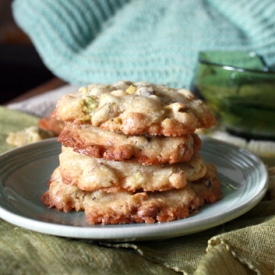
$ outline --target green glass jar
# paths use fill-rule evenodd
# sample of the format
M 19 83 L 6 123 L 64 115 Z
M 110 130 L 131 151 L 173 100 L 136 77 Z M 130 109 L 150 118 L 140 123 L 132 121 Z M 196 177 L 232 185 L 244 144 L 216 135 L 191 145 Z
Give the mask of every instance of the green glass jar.
M 249 139 L 266 139 L 275 140 L 275 72 L 268 69 L 265 65 L 261 57 L 254 53 L 234 52 L 201 52 L 199 55 L 199 61 L 192 87 L 193 91 L 204 99 L 209 107 L 217 118 L 219 125 L 230 132 Z

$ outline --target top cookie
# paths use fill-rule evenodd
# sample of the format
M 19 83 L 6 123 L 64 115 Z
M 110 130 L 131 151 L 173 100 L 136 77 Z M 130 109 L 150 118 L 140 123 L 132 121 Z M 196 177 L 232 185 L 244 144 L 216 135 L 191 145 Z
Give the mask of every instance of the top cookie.
M 144 82 L 130 82 L 120 81 L 110 85 L 94 84 L 80 88 L 78 92 L 63 96 L 57 103 L 56 108 L 52 114 L 53 117 L 62 121 L 68 121 L 80 124 L 87 123 L 97 127 L 111 131 L 118 131 L 128 135 L 142 135 L 147 134 L 151 135 L 178 136 L 194 133 L 196 129 L 203 128 L 210 128 L 216 124 L 216 120 L 206 105 L 202 100 L 196 98 L 190 91 L 183 89 L 176 89 L 163 85 L 156 85 Z

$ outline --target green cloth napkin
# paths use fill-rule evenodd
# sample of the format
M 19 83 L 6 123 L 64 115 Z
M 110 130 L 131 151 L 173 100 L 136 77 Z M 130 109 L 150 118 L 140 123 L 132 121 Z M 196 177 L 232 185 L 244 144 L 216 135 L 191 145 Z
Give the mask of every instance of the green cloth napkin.
M 254 51 L 263 56 L 268 66 L 275 66 L 275 0 L 243 0 L 239 1 L 229 0 L 175 0 L 171 1 L 163 0 L 15 0 L 13 7 L 14 17 L 19 26 L 29 35 L 44 62 L 53 73 L 72 84 L 81 85 L 87 85 L 91 83 L 112 83 L 122 79 L 165 84 L 174 87 L 189 87 L 193 77 L 199 51 L 215 50 L 230 51 Z
M 275 265 L 275 200 L 269 200 L 265 198 L 254 208 L 240 217 L 215 228 L 198 233 L 172 239 L 148 242 L 117 243 L 99 242 L 58 237 L 39 233 L 12 225 L 0 219 L 0 274 L 72 274 L 77 275 L 93 274 L 104 275 L 127 274 L 131 275 L 150 274 L 158 274 L 173 275 L 177 274 L 216 275 L 238 275 L 253 274 L 274 275 Z M 23 113 L 0 107 L 0 147 L 2 152 L 12 148 L 5 144 L 5 137 L 9 131 L 17 131 L 37 123 L 37 118 Z

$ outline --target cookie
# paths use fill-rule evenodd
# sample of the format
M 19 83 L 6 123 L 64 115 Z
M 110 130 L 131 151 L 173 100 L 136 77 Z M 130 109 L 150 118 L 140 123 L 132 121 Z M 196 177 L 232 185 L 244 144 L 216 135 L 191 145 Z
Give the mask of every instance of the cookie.
M 92 157 L 101 158 L 108 160 L 125 161 L 138 162 L 147 165 L 169 163 L 186 162 L 190 160 L 201 148 L 201 139 L 195 134 L 191 135 L 191 134 L 179 137 L 142 136 L 128 136 L 114 132 L 107 131 L 87 124 L 81 125 L 70 123 L 68 123 L 59 136 L 58 139 L 65 147 L 72 147 L 74 151 L 82 153 Z
M 202 180 L 195 183 L 189 183 L 185 187 L 178 190 L 173 190 L 162 192 L 140 192 L 132 193 L 124 191 L 123 192 L 109 193 L 102 191 L 89 192 L 80 190 L 76 186 L 64 184 L 57 169 L 55 175 L 52 179 L 49 186 L 49 190 L 42 195 L 41 200 L 49 208 L 55 207 L 57 210 L 61 210 L 67 212 L 74 210 L 78 211 L 85 210 L 86 221 L 91 224 L 113 224 L 140 223 L 169 222 L 180 219 L 186 218 L 192 214 L 197 213 L 198 209 L 207 202 L 213 202 L 221 198 L 216 189 L 220 189 L 220 184 L 215 174 L 210 173 L 207 179 L 208 185 Z M 201 192 L 196 190 L 204 190 L 205 188 L 209 190 L 208 192 Z M 204 196 L 199 197 L 198 193 Z M 211 186 L 209 183 L 211 180 Z
M 133 192 L 138 191 L 164 191 L 172 189 L 179 189 L 185 187 L 188 181 L 194 181 L 204 176 L 207 170 L 203 159 L 198 155 L 193 156 L 189 162 L 163 165 L 152 165 L 148 166 L 135 162 L 128 162 L 110 161 L 98 158 L 94 158 L 75 152 L 69 147 L 63 147 L 62 152 L 59 156 L 59 168 L 63 182 L 69 184 L 77 186 L 79 189 L 87 191 L 102 190 L 109 192 L 117 192 L 125 190 Z
M 39 118 L 38 124 L 39 128 L 43 129 L 45 131 L 50 131 L 56 136 L 58 136 L 61 132 L 64 127 L 64 122 L 56 120 L 56 119 L 49 117 Z
M 222 194 L 221 185 L 219 178 L 217 176 L 217 169 L 215 165 L 211 163 L 207 165 L 207 171 L 204 177 L 192 182 L 191 188 L 195 191 L 201 201 L 201 206 L 205 203 L 214 203 L 218 200 L 222 198 Z
M 78 92 L 63 96 L 57 103 L 56 108 L 51 115 L 56 119 L 81 124 L 90 124 L 96 127 L 111 131 L 119 131 L 126 135 L 149 135 L 180 136 L 194 133 L 196 129 L 203 128 L 210 128 L 216 124 L 215 118 L 202 100 L 196 98 L 190 91 L 183 89 L 176 89 L 163 85 L 156 85 L 144 82 L 125 82 L 121 81 L 110 85 L 105 85 L 95 84 L 80 88 Z

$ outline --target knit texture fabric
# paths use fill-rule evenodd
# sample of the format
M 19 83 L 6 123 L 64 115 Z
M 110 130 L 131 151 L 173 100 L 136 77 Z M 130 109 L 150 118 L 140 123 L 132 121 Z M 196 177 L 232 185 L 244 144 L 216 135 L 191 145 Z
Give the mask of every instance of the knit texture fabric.
M 15 0 L 13 4 L 14 17 L 18 24 L 30 37 L 46 66 L 57 76 L 75 85 L 86 85 L 92 83 L 112 83 L 119 80 L 145 81 L 164 84 L 174 87 L 190 87 L 196 66 L 199 51 L 211 50 L 252 51 L 262 55 L 268 65 L 272 67 L 275 63 L 275 2 L 271 0 L 222 0 L 176 0 L 172 1 L 162 0 L 38 0 Z

